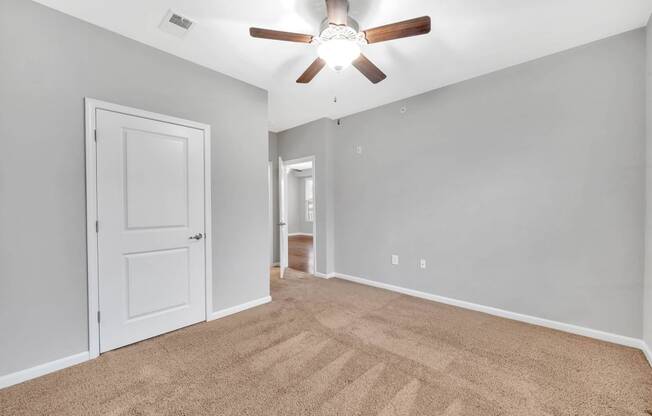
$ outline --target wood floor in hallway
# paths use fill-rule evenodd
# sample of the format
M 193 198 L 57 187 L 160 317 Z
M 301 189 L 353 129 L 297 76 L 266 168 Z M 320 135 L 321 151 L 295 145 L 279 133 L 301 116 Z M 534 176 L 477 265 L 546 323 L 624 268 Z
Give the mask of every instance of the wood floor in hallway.
M 308 273 L 314 273 L 314 244 L 312 236 L 302 235 L 288 236 L 288 266 L 295 270 Z

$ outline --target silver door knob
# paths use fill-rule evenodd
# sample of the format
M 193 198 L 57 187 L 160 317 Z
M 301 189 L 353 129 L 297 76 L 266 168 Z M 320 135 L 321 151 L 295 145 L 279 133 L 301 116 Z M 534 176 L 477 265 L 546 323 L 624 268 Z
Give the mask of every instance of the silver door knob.
M 285 226 L 288 225 L 284 222 L 282 222 L 277 225 L 281 226 Z
M 196 235 L 189 237 L 189 239 L 200 240 L 204 237 L 202 233 L 197 233 Z

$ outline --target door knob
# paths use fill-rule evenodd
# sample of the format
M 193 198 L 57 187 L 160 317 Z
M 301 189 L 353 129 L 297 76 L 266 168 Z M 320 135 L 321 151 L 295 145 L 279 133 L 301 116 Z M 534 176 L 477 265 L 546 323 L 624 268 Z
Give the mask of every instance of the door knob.
M 281 222 L 277 225 L 281 226 L 285 226 L 288 225 L 284 222 Z
M 198 233 L 195 235 L 190 237 L 189 239 L 200 240 L 204 237 L 202 233 Z

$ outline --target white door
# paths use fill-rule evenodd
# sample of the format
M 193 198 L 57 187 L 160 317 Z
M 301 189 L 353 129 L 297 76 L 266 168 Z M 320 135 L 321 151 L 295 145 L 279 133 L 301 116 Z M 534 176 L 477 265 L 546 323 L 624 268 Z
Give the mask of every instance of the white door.
M 287 213 L 287 176 L 284 162 L 280 156 L 279 159 L 279 225 L 279 236 L 280 242 L 279 246 L 280 254 L 280 276 L 284 277 L 285 270 L 288 268 L 288 229 L 287 220 L 288 222 Z
M 204 139 L 203 130 L 97 109 L 97 184 L 99 276 L 100 353 L 205 320 L 205 310 L 204 177 Z

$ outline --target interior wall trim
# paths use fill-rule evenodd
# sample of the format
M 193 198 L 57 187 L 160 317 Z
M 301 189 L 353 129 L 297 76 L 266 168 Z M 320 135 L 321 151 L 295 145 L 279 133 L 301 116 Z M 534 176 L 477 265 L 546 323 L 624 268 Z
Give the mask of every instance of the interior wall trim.
M 651 367 L 652 367 L 652 350 L 649 345 L 642 340 L 641 341 L 641 348 L 647 359 Z
M 642 350 L 651 366 L 652 366 L 652 352 L 643 340 L 570 324 L 527 315 L 496 308 L 414 290 L 341 273 L 335 273 L 335 277 L 345 280 L 365 285 L 383 289 L 419 298 L 475 311 L 513 320 L 527 323 L 604 341 L 638 349 Z
M 8 387 L 54 372 L 88 361 L 90 357 L 89 351 L 85 351 L 80 353 L 52 361 L 39 365 L 2 376 L 0 376 L 0 389 Z
M 648 363 L 652 366 L 652 350 L 643 340 L 577 326 L 516 313 L 463 301 L 453 299 L 379 282 L 340 273 L 333 273 L 326 275 L 319 273 L 314 274 L 318 277 L 328 279 L 335 277 L 340 279 L 420 298 L 502 317 L 558 330 L 630 347 L 640 349 L 647 359 Z M 5 388 L 76 365 L 91 360 L 89 350 L 80 353 L 5 375 L 0 377 L 0 389 Z M 215 320 L 221 318 L 268 303 L 272 301 L 271 295 L 212 313 L 209 320 Z
M 268 303 L 272 301 L 272 297 L 270 296 L 265 297 L 248 302 L 228 308 L 213 312 L 207 321 L 211 321 L 235 314 L 239 312 L 259 306 Z

